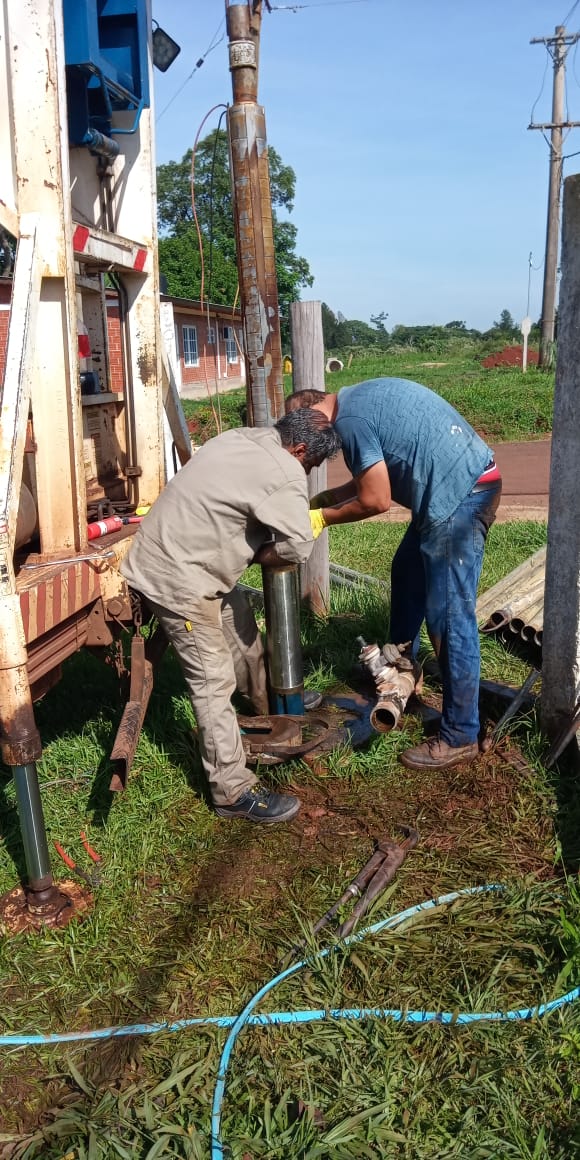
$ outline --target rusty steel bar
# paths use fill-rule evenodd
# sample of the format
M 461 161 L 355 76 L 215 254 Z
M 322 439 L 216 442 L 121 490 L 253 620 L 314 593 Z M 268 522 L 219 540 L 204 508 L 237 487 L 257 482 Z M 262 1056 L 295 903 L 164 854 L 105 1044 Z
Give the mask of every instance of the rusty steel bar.
M 168 646 L 168 640 L 158 624 L 153 634 L 146 642 L 140 633 L 134 633 L 131 646 L 131 671 L 129 699 L 126 705 L 118 728 L 110 758 L 115 767 L 109 786 L 110 792 L 119 792 L 125 789 L 139 739 L 143 723 L 153 688 L 155 671 Z
M 233 201 L 242 314 L 245 334 L 248 417 L 251 426 L 269 426 L 283 414 L 284 403 L 281 341 L 265 117 L 264 109 L 257 102 L 257 90 L 259 26 L 251 25 L 248 4 L 235 4 L 226 7 L 230 65 L 234 102 L 228 111 L 227 120 L 230 149 Z

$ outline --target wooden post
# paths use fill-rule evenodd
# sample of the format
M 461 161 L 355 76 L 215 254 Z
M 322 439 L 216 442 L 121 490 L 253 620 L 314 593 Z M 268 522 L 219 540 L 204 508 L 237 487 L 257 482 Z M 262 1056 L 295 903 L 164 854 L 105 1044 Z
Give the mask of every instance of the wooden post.
M 309 388 L 325 392 L 324 349 L 321 306 L 319 301 L 291 303 L 290 310 L 292 357 L 293 392 Z M 329 556 L 328 533 L 326 529 L 317 540 L 310 558 L 301 569 L 302 596 L 313 612 L 324 617 L 329 611 Z M 313 469 L 309 477 L 309 495 L 313 496 L 327 487 L 327 466 L 325 462 L 318 468 Z
M 578 333 L 578 306 L 580 299 L 580 176 L 571 176 L 565 180 L 562 243 L 562 270 L 549 498 L 548 541 L 547 545 L 541 704 L 543 726 L 552 737 L 572 718 L 580 695 L 580 522 L 578 518 L 578 496 L 580 481 L 580 353 Z

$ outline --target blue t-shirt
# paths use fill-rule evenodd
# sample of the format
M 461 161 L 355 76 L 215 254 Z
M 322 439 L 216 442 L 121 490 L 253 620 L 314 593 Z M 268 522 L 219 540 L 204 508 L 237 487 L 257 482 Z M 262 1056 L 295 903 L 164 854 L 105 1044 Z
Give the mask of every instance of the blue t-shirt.
M 335 424 L 341 438 L 345 462 L 355 477 L 383 459 L 389 473 L 392 496 L 395 502 L 411 510 L 415 522 L 419 528 L 448 519 L 467 496 L 479 477 L 493 457 L 492 451 L 458 412 L 436 393 L 417 383 L 400 378 L 378 378 L 341 389 L 338 394 L 338 409 Z

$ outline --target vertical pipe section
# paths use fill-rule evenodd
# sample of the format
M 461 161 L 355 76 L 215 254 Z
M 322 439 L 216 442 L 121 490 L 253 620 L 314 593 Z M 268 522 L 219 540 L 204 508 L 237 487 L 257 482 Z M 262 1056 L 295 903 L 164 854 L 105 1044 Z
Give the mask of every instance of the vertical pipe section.
M 312 389 L 325 392 L 325 369 L 321 303 L 317 301 L 304 302 L 294 302 L 290 305 L 293 391 Z M 313 612 L 321 616 L 328 615 L 330 591 L 328 530 L 326 530 L 318 538 L 308 560 L 301 568 L 302 597 Z M 308 483 L 310 497 L 327 489 L 327 466 L 326 462 L 317 468 L 313 468 L 309 476 Z
M 50 891 L 52 886 L 51 868 L 36 766 L 34 762 L 12 767 L 16 794 L 19 820 L 26 864 L 29 890 L 38 897 L 46 891 Z
M 284 402 L 280 329 L 266 130 L 264 109 L 257 104 L 258 50 L 259 40 L 256 29 L 250 26 L 250 11 L 248 3 L 229 5 L 226 10 L 234 104 L 228 110 L 227 120 L 230 148 L 233 199 L 240 291 L 247 357 L 247 394 L 249 423 L 253 426 L 270 426 L 282 415 Z
M 266 631 L 266 652 L 268 668 L 270 705 L 272 713 L 304 714 L 304 702 L 303 667 L 300 634 L 300 601 L 299 572 L 297 564 L 280 567 L 266 567 L 262 568 Z
M 556 736 L 574 714 L 580 695 L 580 524 L 577 500 L 580 487 L 580 348 L 578 326 L 580 314 L 580 176 L 574 175 L 565 180 L 562 245 L 562 267 L 550 479 L 544 616 L 541 708 L 542 724 L 550 736 Z
M 56 893 L 52 880 L 44 820 L 35 762 L 41 755 L 41 742 L 35 721 L 27 670 L 27 655 L 18 594 L 0 593 L 0 670 L 1 750 L 3 762 L 12 767 L 17 798 L 19 819 L 27 872 L 27 901 L 29 910 L 39 914 L 50 909 Z M 0 590 L 2 585 L 2 560 L 7 558 L 2 549 L 2 535 L 0 535 Z

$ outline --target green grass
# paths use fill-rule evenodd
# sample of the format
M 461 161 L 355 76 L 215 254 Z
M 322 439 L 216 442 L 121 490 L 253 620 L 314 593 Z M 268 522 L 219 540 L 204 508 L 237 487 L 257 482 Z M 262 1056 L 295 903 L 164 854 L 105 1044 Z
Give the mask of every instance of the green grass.
M 279 961 L 297 935 L 325 910 L 371 853 L 373 840 L 405 821 L 420 829 L 420 842 L 371 916 L 374 920 L 441 892 L 490 880 L 508 884 L 506 894 L 470 900 L 393 933 L 376 935 L 302 973 L 268 998 L 264 1009 L 375 1005 L 471 1011 L 520 1006 L 551 998 L 580 981 L 580 902 L 575 877 L 580 858 L 578 793 L 572 775 L 548 776 L 541 761 L 545 750 L 532 718 L 522 720 L 515 733 L 530 763 L 527 773 L 512 766 L 509 749 L 472 766 L 426 777 L 402 769 L 396 754 L 422 734 L 416 718 L 355 754 L 343 745 L 326 759 L 280 767 L 267 775 L 282 785 L 298 785 L 305 806 L 295 823 L 267 832 L 243 823 L 224 823 L 208 810 L 189 709 L 176 663 L 167 657 L 156 685 L 127 791 L 111 799 L 107 757 L 120 713 L 112 673 L 86 654 L 67 663 L 63 680 L 37 709 L 45 749 L 39 766 L 48 833 L 87 865 L 78 835 L 84 828 L 103 857 L 103 882 L 89 916 L 65 929 L 5 939 L 0 943 L 0 1025 L 3 1031 L 53 1031 L 239 1011 L 253 992 L 277 972 Z M 235 1160 L 257 1157 L 344 1160 L 351 1157 L 570 1160 L 580 1156 L 580 1135 L 575 1107 L 580 1091 L 580 1009 L 571 1008 L 542 1022 L 508 1026 L 410 1028 L 385 1021 L 247 1030 L 241 1035 L 230 1070 L 222 1130 Z M 124 1041 L 4 1051 L 0 1055 L 0 1157 L 4 1160 L 100 1160 L 208 1157 L 209 1109 L 224 1032 L 209 1029 Z M 369 639 L 385 639 L 388 609 L 377 592 L 336 590 L 328 624 L 304 616 L 303 641 L 308 683 L 328 689 L 349 681 L 359 632 Z M 385 577 L 402 528 L 379 523 L 332 531 L 331 547 L 334 560 Z M 494 526 L 486 555 L 486 586 L 523 559 L 546 537 L 543 524 Z M 0 891 L 14 886 L 22 864 L 12 785 L 7 773 L 0 785 Z M 521 682 L 527 666 L 487 639 L 482 650 L 484 676 Z
M 327 391 L 337 391 L 341 387 L 375 377 L 390 376 L 419 381 L 443 396 L 487 439 L 499 441 L 520 441 L 544 437 L 551 432 L 554 375 L 530 366 L 525 376 L 518 368 L 482 368 L 480 356 L 457 354 L 434 356 L 410 352 L 403 354 L 385 352 L 381 357 L 357 357 L 341 372 L 326 375 Z M 239 390 L 219 396 L 222 429 L 243 424 L 245 420 L 245 391 Z M 202 440 L 216 434 L 217 429 L 209 401 L 184 400 L 184 408 L 187 418 L 196 418 L 201 426 L 195 438 Z M 285 390 L 288 394 L 292 388 L 291 376 L 285 376 Z
M 369 573 L 385 581 L 389 580 L 391 560 L 406 530 L 407 524 L 384 521 L 366 521 L 360 524 L 338 525 L 329 530 L 331 560 L 358 571 Z M 494 524 L 489 532 L 480 585 L 481 592 L 490 587 L 529 556 L 546 542 L 547 525 L 540 522 L 523 521 L 515 523 Z

